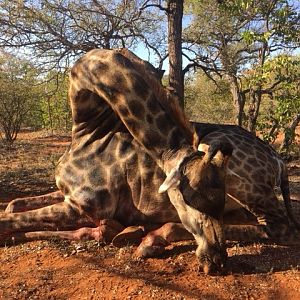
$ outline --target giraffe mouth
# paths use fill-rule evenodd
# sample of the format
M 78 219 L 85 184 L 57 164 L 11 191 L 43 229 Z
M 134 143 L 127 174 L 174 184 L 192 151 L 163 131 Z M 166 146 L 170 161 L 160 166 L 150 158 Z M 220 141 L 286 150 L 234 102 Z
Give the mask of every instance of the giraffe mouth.
M 199 260 L 199 268 L 203 269 L 204 273 L 207 274 L 219 273 L 220 274 L 224 273 L 227 255 L 224 239 L 223 226 L 222 218 L 215 218 L 207 214 L 202 212 L 186 203 L 180 190 L 177 188 L 168 190 L 168 193 L 170 200 L 176 209 L 183 225 L 190 233 L 192 233 L 198 245 L 196 255 Z
M 202 214 L 202 230 L 201 234 L 195 234 L 194 236 L 197 243 L 198 247 L 196 251 L 196 255 L 199 261 L 199 270 L 202 269 L 205 274 L 213 275 L 216 274 L 224 274 L 226 269 L 227 253 L 226 249 L 225 242 L 221 220 L 216 219 L 209 216 L 205 214 Z
M 203 271 L 205 275 L 222 275 L 226 274 L 226 266 L 227 254 L 225 250 L 226 255 L 222 255 L 216 254 L 214 255 L 213 259 L 210 257 L 206 255 L 202 255 L 201 257 L 198 257 L 199 261 L 199 266 L 198 270 L 199 274 L 202 270 Z

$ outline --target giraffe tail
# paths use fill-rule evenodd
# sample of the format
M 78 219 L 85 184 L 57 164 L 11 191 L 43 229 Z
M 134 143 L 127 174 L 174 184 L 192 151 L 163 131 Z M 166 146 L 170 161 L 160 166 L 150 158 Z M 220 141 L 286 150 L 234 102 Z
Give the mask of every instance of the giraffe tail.
M 288 173 L 287 168 L 285 164 L 284 163 L 281 172 L 281 180 L 280 187 L 284 202 L 287 212 L 288 217 L 292 222 L 297 229 L 300 230 L 300 224 L 296 219 L 292 208 L 290 194 L 290 190 L 288 177 Z

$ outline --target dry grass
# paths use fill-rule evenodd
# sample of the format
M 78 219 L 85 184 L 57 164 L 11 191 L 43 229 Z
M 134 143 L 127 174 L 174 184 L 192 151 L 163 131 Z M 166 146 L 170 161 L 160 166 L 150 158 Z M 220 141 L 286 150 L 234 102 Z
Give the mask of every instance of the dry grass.
M 64 152 L 71 138 L 64 136 L 45 136 L 44 132 L 22 133 L 19 138 L 11 147 L 3 143 L 0 143 L 0 203 L 12 198 L 17 197 L 42 194 L 56 189 L 54 176 L 55 168 L 58 160 Z

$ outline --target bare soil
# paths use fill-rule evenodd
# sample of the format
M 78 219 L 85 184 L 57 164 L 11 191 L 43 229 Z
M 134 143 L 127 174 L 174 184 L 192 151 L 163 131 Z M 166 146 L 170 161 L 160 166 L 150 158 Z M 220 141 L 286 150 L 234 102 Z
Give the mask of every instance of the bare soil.
M 0 247 L 0 299 L 196 299 L 300 299 L 300 246 L 289 247 L 270 244 L 251 244 L 245 245 L 232 241 L 228 245 L 228 273 L 222 276 L 206 276 L 199 271 L 195 254 L 195 244 L 191 242 L 181 242 L 170 245 L 166 253 L 160 258 L 141 260 L 133 257 L 134 245 L 119 249 L 109 245 L 100 245 L 95 242 L 37 241 L 9 247 Z M 58 136 L 49 137 L 33 133 L 23 133 L 12 149 L 0 144 L 0 209 L 4 209 L 7 202 L 16 197 L 42 194 L 56 190 L 54 180 L 54 169 L 58 159 L 65 150 L 71 138 Z M 300 158 L 296 157 L 288 163 L 289 167 L 292 195 L 293 199 L 300 200 Z

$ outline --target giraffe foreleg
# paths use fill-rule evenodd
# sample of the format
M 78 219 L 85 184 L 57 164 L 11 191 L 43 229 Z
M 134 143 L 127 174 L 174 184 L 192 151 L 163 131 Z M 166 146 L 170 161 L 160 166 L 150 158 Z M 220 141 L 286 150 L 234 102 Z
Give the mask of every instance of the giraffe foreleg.
M 116 221 L 111 219 L 107 219 L 99 221 L 99 226 L 95 227 L 83 227 L 76 230 L 56 231 L 42 231 L 22 232 L 18 232 L 13 234 L 4 240 L 0 241 L 0 245 L 15 244 L 37 240 L 44 240 L 61 239 L 75 241 L 82 241 L 95 240 L 102 243 L 109 244 L 112 240 L 118 233 L 124 229 L 122 225 Z
M 17 198 L 8 203 L 8 204 L 5 210 L 6 213 L 11 213 L 22 212 L 32 210 L 51 205 L 64 201 L 64 196 L 62 192 L 60 191 L 54 191 L 56 192 L 49 193 L 44 195 L 32 197 Z
M 73 229 L 83 217 L 82 213 L 75 207 L 66 202 L 62 202 L 53 205 L 34 210 L 24 212 L 14 213 L 9 213 L 5 212 L 0 214 L 0 241 L 14 236 L 14 234 L 35 231 L 43 231 L 48 230 L 52 231 L 69 229 Z M 89 221 L 89 225 L 93 222 Z M 87 218 L 83 218 L 85 220 Z

